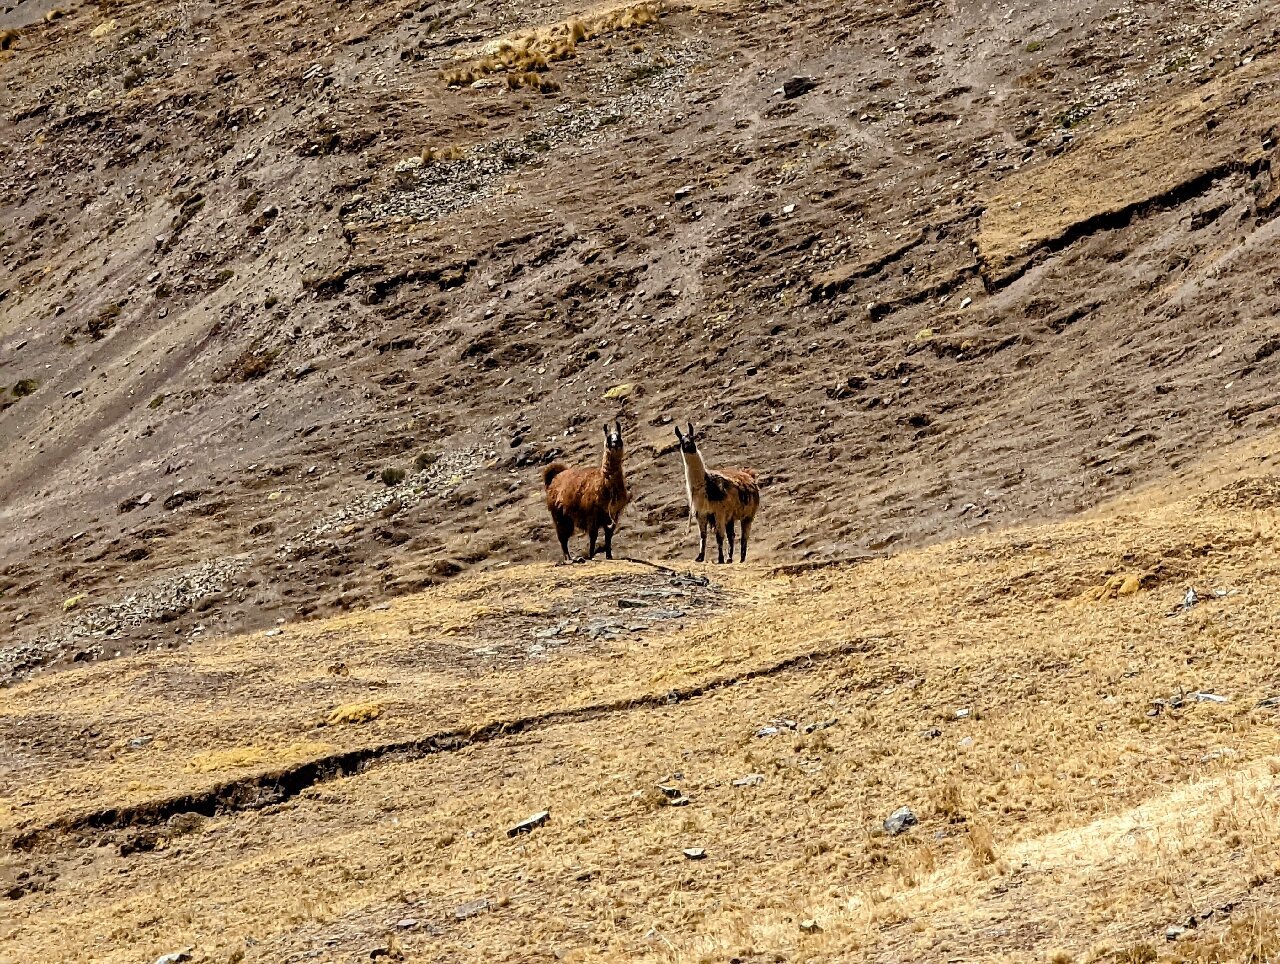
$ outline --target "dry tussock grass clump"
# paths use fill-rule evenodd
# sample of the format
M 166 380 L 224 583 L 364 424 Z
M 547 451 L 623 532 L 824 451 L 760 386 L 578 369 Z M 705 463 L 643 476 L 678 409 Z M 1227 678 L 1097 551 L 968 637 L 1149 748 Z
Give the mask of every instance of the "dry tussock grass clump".
M 488 45 L 479 56 L 461 65 L 442 72 L 442 79 L 450 88 L 469 85 L 496 73 L 506 73 L 521 79 L 507 82 L 510 90 L 527 87 L 547 92 L 560 89 L 557 83 L 532 79 L 548 70 L 552 64 L 575 56 L 579 43 L 617 32 L 646 27 L 658 22 L 663 12 L 662 2 L 646 2 L 579 17 L 570 18 L 558 24 L 509 35 Z

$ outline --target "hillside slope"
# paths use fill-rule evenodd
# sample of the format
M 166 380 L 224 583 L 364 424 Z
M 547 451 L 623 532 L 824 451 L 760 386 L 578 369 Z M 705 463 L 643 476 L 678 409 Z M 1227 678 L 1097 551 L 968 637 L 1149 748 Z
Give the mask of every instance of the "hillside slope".
M 1070 522 L 1008 530 L 866 563 L 795 570 L 752 565 L 700 575 L 620 562 L 588 567 L 521 566 L 459 579 L 376 610 L 103 663 L 20 683 L 0 698 L 0 883 L 7 897 L 0 961 L 132 963 L 184 951 L 196 962 L 407 961 L 1235 961 L 1272 959 L 1277 952 L 1280 740 L 1272 631 L 1280 616 L 1277 545 L 1280 439 L 1276 436 Z M 905 806 L 919 822 L 886 834 L 884 821 Z M 550 817 L 524 835 L 512 830 L 544 810 Z
M 1241 0 L 1030 5 L 977 2 L 677 2 L 602 10 L 554 3 L 70 3 L 22 0 L 0 13 L 0 30 L 15 29 L 0 62 L 0 616 L 5 676 L 359 607 L 491 566 L 554 556 L 537 467 L 555 457 L 595 462 L 601 421 L 622 417 L 636 499 L 618 539 L 623 553 L 661 559 L 691 553 L 670 419 L 702 423 L 711 460 L 753 464 L 767 482 L 756 545 L 774 563 L 872 556 L 1021 521 L 1058 519 L 1275 423 L 1276 357 L 1275 5 Z M 799 74 L 815 86 L 789 99 L 783 84 Z M 410 472 L 394 490 L 379 481 L 387 466 Z

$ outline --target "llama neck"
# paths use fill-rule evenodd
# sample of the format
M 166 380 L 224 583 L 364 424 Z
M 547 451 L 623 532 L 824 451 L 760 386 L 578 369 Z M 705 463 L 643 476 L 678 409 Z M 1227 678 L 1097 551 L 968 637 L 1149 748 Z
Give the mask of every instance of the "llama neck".
M 606 449 L 602 462 L 602 472 L 606 479 L 614 483 L 623 481 L 623 451 L 615 449 Z
M 684 461 L 687 486 L 690 494 L 699 493 L 705 491 L 706 475 L 705 465 L 699 452 L 682 453 Z

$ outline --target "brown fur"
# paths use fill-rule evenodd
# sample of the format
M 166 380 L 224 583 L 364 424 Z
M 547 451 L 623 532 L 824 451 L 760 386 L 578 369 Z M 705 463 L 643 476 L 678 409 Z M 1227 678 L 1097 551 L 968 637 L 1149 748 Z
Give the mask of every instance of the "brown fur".
M 547 466 L 543 473 L 547 505 L 554 522 L 565 562 L 571 561 L 568 544 L 575 531 L 585 532 L 590 539 L 589 558 L 594 558 L 599 530 L 605 531 L 605 557 L 612 559 L 612 536 L 624 509 L 630 501 L 623 470 L 623 451 L 619 432 L 617 449 L 607 445 L 601 469 L 569 468 L 559 463 Z
M 705 560 L 708 526 L 714 526 L 717 541 L 719 562 L 725 563 L 724 542 L 727 535 L 729 546 L 729 562 L 733 561 L 736 523 L 741 527 L 741 561 L 745 562 L 750 531 L 760 505 L 760 490 L 755 471 L 743 468 L 707 469 L 694 441 L 693 428 L 690 424 L 689 436 L 683 436 L 676 428 L 685 465 L 686 487 L 691 522 L 696 519 L 700 532 L 700 550 L 696 560 Z

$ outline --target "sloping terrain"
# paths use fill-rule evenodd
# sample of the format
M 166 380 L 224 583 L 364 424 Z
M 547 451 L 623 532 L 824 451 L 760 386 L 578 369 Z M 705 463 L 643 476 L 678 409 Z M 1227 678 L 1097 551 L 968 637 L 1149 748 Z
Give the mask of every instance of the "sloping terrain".
M 1276 388 L 1275 5 L 1237 0 L 1113 4 L 671 2 L 606 8 L 498 3 L 11 3 L 0 62 L 0 606 L 6 676 L 360 607 L 479 569 L 554 555 L 537 468 L 554 457 L 595 462 L 600 422 L 620 415 L 628 433 L 634 502 L 618 541 L 623 553 L 657 559 L 690 552 L 671 418 L 702 423 L 711 461 L 754 465 L 767 483 L 756 547 L 771 562 L 868 557 L 1019 521 L 1059 518 L 1273 423 Z M 798 74 L 817 86 L 789 99 L 783 83 Z M 385 486 L 383 469 L 407 471 L 404 484 Z
M 1278 437 L 1272 436 L 1182 480 L 1071 522 L 1016 529 L 853 566 L 715 569 L 712 578 L 623 562 L 587 567 L 526 566 L 460 580 L 372 611 L 44 676 L 9 689 L 0 710 L 6 768 L 0 790 L 0 879 L 7 897 L 0 960 L 131 962 L 184 951 L 195 961 L 868 960 L 1270 960 L 1277 948 L 1280 738 L 1272 630 L 1280 616 Z M 881 824 L 904 805 L 919 822 L 888 834 Z M 542 811 L 550 817 L 524 834 L 511 831 Z
M 0 18 L 0 962 L 568 961 L 1268 961 L 1280 954 L 1278 589 L 1280 214 L 1280 5 L 1242 0 L 1055 4 L 681 0 L 590 6 L 551 2 L 4 2 Z M 558 567 L 539 479 L 546 462 L 599 460 L 601 422 L 622 420 L 633 494 L 612 562 Z M 753 560 L 745 567 L 695 566 L 672 421 L 696 421 L 711 464 L 752 464 L 765 484 Z

